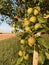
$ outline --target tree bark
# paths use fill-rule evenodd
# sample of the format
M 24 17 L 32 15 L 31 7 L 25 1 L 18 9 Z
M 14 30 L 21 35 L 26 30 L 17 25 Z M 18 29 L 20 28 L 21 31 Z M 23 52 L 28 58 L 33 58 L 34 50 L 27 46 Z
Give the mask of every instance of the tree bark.
M 38 65 L 38 59 L 39 61 L 38 52 L 34 50 L 33 57 L 33 64 L 31 65 Z

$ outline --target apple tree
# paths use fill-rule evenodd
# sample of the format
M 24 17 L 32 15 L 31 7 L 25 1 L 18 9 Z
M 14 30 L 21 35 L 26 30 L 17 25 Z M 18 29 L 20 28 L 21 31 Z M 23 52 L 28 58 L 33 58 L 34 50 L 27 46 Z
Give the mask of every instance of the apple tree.
M 20 43 L 19 43 L 21 48 L 18 53 L 18 59 L 16 63 L 16 65 L 28 65 L 30 60 L 31 64 L 29 65 L 40 65 L 38 64 L 43 65 L 45 60 L 46 60 L 47 56 L 47 53 L 49 53 L 49 44 L 47 43 L 46 42 L 43 36 L 43 35 L 48 33 L 49 29 L 49 27 L 47 25 L 49 18 L 49 12 L 48 3 L 49 1 L 43 0 L 31 0 L 33 1 L 27 0 L 17 0 L 17 4 L 18 8 L 17 11 L 17 15 L 13 18 L 18 19 L 19 22 L 21 26 L 20 27 L 22 30 L 23 31 L 20 37 Z

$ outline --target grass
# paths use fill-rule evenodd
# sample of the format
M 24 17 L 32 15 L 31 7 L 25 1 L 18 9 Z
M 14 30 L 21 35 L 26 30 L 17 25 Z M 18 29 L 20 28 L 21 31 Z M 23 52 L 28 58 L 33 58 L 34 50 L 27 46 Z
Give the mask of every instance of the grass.
M 17 37 L 12 37 L 14 38 L 10 38 L 5 40 L 0 41 L 0 65 L 14 65 L 16 63 L 18 55 L 17 54 L 18 51 L 20 47 L 19 46 L 19 42 L 18 44 L 19 40 Z
M 10 38 L 5 40 L 0 41 L 0 65 L 15 65 L 16 61 L 17 61 L 18 55 L 17 55 L 19 48 L 20 50 L 19 38 L 15 36 L 15 37 Z M 47 34 L 47 37 L 43 37 L 47 40 L 48 43 L 49 41 L 49 36 Z M 49 65 L 48 63 L 45 63 L 45 65 Z M 48 59 L 48 61 L 49 61 L 49 60 Z M 29 63 L 29 65 L 30 65 L 30 64 Z

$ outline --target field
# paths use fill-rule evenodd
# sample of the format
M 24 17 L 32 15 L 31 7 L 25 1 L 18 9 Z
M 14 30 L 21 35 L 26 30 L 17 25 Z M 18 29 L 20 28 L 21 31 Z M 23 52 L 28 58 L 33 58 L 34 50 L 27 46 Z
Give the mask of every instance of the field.
M 0 40 L 0 65 L 15 65 L 15 64 L 17 60 L 18 55 L 17 55 L 19 48 L 20 50 L 19 37 L 15 36 L 10 37 L 11 35 L 10 36 L 8 33 L 9 37 L 7 36 L 8 38 L 9 39 Z M 49 36 L 48 35 L 44 35 L 47 41 L 48 43 L 49 41 Z M 44 65 L 49 65 L 48 62 Z M 6 36 L 8 34 L 5 34 Z M 6 37 L 4 36 L 3 36 L 4 38 Z M 31 65 L 30 63 L 29 65 Z M 46 38 L 46 36 L 47 36 L 47 37 Z M 48 61 L 49 61 L 49 60 L 48 59 Z
M 11 65 L 15 64 L 15 63 L 17 59 L 17 53 L 19 45 L 20 44 L 16 44 L 18 43 L 18 38 L 16 37 L 11 37 L 13 38 L 9 38 L 5 40 L 0 41 L 0 65 Z
M 15 34 L 11 34 L 7 33 L 9 34 L 0 34 L 0 40 L 6 39 L 10 37 L 10 38 L 14 36 L 15 36 Z

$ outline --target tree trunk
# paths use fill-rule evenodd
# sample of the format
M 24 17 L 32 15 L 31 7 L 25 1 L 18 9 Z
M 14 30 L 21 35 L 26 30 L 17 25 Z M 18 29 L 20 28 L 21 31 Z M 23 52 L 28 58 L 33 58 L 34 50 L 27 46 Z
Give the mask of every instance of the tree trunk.
M 39 61 L 38 52 L 34 50 L 33 57 L 33 65 L 38 65 L 38 59 Z

